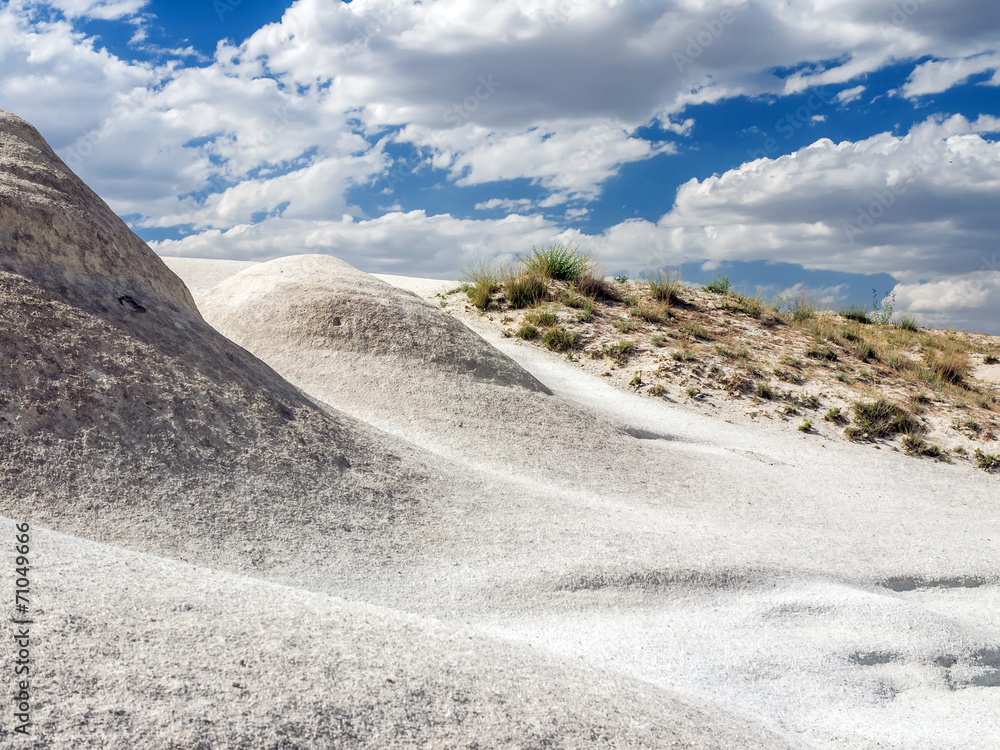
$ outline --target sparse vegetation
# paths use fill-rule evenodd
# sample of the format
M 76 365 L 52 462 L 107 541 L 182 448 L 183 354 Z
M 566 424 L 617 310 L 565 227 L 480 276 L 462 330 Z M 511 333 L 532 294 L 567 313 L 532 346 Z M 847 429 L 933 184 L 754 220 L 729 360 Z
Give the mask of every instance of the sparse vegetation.
M 535 326 L 526 323 L 517 330 L 516 335 L 523 340 L 533 340 L 537 338 L 539 334 L 538 330 Z
M 544 278 L 534 273 L 524 273 L 511 274 L 507 279 L 504 285 L 504 290 L 508 301 L 515 310 L 534 306 L 548 297 L 548 288 Z
M 627 361 L 634 348 L 634 342 L 630 340 L 621 340 L 613 344 L 605 346 L 602 350 L 603 355 L 614 360 L 620 365 L 624 365 Z
M 526 319 L 527 323 L 540 327 L 546 328 L 551 327 L 556 325 L 558 319 L 556 313 L 551 310 L 540 310 L 534 310 L 526 315 Z
M 1000 455 L 986 453 L 977 448 L 974 455 L 978 467 L 991 472 L 999 468 L 1000 468 Z
M 920 435 L 923 430 L 918 420 L 904 408 L 883 398 L 879 398 L 871 401 L 859 401 L 852 405 L 853 423 L 848 430 L 848 437 L 853 440 L 873 439 L 901 434 Z
M 642 382 L 642 372 L 655 372 L 657 379 L 675 379 L 680 390 L 692 389 L 692 398 L 702 399 L 722 389 L 733 399 L 749 395 L 757 402 L 749 416 L 771 415 L 811 424 L 815 420 L 846 427 L 845 434 L 853 440 L 896 439 L 896 449 L 914 455 L 944 458 L 961 455 L 973 462 L 974 443 L 944 451 L 931 440 L 952 423 L 963 441 L 989 442 L 1000 434 L 998 389 L 976 378 L 975 363 L 997 364 L 1000 347 L 994 339 L 974 334 L 918 328 L 912 315 L 892 323 L 894 297 L 875 295 L 870 309 L 856 305 L 831 313 L 804 295 L 767 301 L 735 292 L 726 276 L 717 276 L 702 289 L 681 286 L 678 277 L 661 272 L 645 280 L 609 279 L 576 247 L 557 245 L 533 250 L 511 268 L 485 262 L 464 274 L 462 287 L 438 295 L 446 313 L 453 313 L 451 295 L 462 292 L 487 319 L 500 321 L 502 335 L 540 343 L 573 359 L 573 350 L 584 349 L 593 360 L 610 359 L 623 369 L 627 362 L 644 369 L 631 374 L 603 372 L 623 386 L 644 387 L 658 397 L 668 393 L 664 384 Z M 806 383 L 842 405 L 811 415 L 820 405 L 819 397 L 801 392 Z M 616 341 L 616 333 L 629 336 Z
M 679 279 L 675 276 L 661 272 L 649 280 L 650 293 L 653 299 L 668 305 L 673 304 L 680 300 L 680 293 L 681 285 Z
M 552 351 L 563 352 L 576 348 L 580 345 L 581 338 L 578 333 L 568 331 L 563 327 L 549 328 L 542 336 L 542 341 L 545 346 Z
M 771 400 L 776 397 L 776 393 L 773 387 L 766 380 L 757 380 L 753 386 L 753 395 L 758 398 L 765 400 Z
M 704 285 L 704 288 L 708 291 L 718 294 L 725 294 L 729 293 L 731 286 L 729 277 L 717 275 L 709 283 Z
M 526 271 L 548 279 L 561 280 L 572 282 L 578 279 L 590 266 L 590 261 L 589 257 L 580 253 L 578 248 L 570 245 L 554 244 L 540 248 L 532 247 L 531 251 L 520 258 Z

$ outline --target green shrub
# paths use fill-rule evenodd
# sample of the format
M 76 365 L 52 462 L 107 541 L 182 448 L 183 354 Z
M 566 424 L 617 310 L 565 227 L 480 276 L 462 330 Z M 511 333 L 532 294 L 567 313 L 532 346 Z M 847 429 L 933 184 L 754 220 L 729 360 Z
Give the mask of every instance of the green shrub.
M 775 398 L 776 393 L 773 387 L 766 380 L 757 380 L 753 386 L 753 394 L 758 398 L 766 400 L 771 400 Z
M 612 321 L 612 325 L 618 330 L 624 333 L 633 332 L 637 330 L 641 327 L 640 323 L 634 320 L 619 318 Z
M 649 305 L 638 305 L 630 309 L 630 315 L 650 323 L 660 323 L 664 319 L 665 311 L 660 308 Z
M 530 324 L 544 328 L 555 326 L 557 322 L 557 316 L 555 312 L 551 310 L 534 310 L 527 315 L 525 319 Z
M 714 279 L 703 287 L 708 291 L 719 294 L 727 294 L 731 288 L 730 280 L 728 276 L 723 276 L 717 275 Z
M 963 351 L 954 350 L 945 352 L 932 352 L 927 355 L 928 363 L 931 370 L 936 376 L 947 382 L 954 383 L 960 383 L 967 378 L 971 371 L 971 363 L 967 354 Z
M 487 310 L 492 300 L 492 295 L 501 289 L 504 270 L 494 259 L 480 261 L 463 272 L 461 277 L 464 283 L 459 289 L 465 292 L 474 306 L 481 310 Z
M 589 322 L 593 319 L 595 312 L 595 305 L 593 300 L 586 298 L 586 301 L 575 317 L 576 322 Z
M 842 410 L 838 407 L 834 407 L 829 409 L 823 420 L 836 424 L 845 424 L 848 422 L 847 418 L 843 415 Z
M 642 382 L 641 372 L 636 372 L 633 377 L 629 383 L 629 387 L 638 387 L 642 385 L 643 381 Z
M 519 328 L 516 334 L 519 338 L 526 340 L 532 340 L 538 337 L 539 333 L 538 329 L 533 325 L 526 323 Z
M 913 332 L 918 332 L 918 327 L 917 322 L 915 317 L 911 315 L 907 315 L 900 318 L 900 319 L 896 324 L 897 328 Z
M 580 253 L 578 248 L 568 245 L 555 244 L 539 248 L 532 247 L 531 251 L 520 258 L 527 272 L 537 274 L 545 278 L 568 281 L 572 282 L 579 278 L 588 268 L 590 264 L 589 257 Z
M 547 329 L 542 337 L 542 342 L 548 349 L 559 352 L 571 350 L 579 346 L 581 338 L 579 334 L 568 331 L 562 327 Z
M 548 294 L 547 284 L 544 278 L 534 273 L 522 273 L 518 274 L 511 274 L 505 282 L 505 293 L 508 301 L 513 308 L 520 309 L 533 306 L 547 298 Z
M 661 272 L 649 280 L 650 292 L 653 298 L 658 301 L 669 305 L 679 301 L 681 285 L 679 279 L 675 276 L 665 274 Z
M 813 424 L 810 420 L 805 420 L 802 424 L 798 426 L 798 430 L 804 432 L 808 432 L 812 430 Z
M 863 324 L 869 324 L 871 321 L 869 317 L 869 312 L 866 306 L 858 304 L 853 304 L 848 307 L 841 310 L 839 314 L 843 317 L 857 322 Z
M 865 439 L 872 439 L 900 434 L 920 435 L 924 431 L 918 420 L 904 408 L 883 398 L 879 398 L 873 401 L 858 401 L 852 407 L 854 424 L 848 431 L 848 435 L 852 440 Z
M 838 360 L 838 355 L 832 348 L 827 347 L 811 346 L 806 352 L 806 356 L 811 358 L 832 361 Z
M 975 451 L 975 457 L 978 467 L 988 471 L 992 471 L 1000 468 L 1000 455 L 994 454 L 988 454 L 977 448 Z
M 613 344 L 604 346 L 601 354 L 616 361 L 619 365 L 624 365 L 633 351 L 635 346 L 633 341 L 624 339 Z

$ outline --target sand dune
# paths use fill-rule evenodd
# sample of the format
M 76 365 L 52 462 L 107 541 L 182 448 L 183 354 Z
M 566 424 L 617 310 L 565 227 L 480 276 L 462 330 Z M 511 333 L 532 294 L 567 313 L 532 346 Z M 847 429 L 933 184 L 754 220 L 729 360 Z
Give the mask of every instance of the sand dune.
M 742 747 L 991 748 L 1000 734 L 1000 535 L 996 478 L 966 467 L 933 465 L 843 443 L 818 443 L 759 425 L 732 425 L 623 393 L 556 357 L 451 318 L 399 285 L 429 292 L 432 281 L 395 279 L 393 287 L 332 258 L 304 256 L 253 265 L 171 259 L 177 277 L 81 186 L 28 126 L 6 114 L 0 128 L 0 235 L 3 379 L 0 383 L 0 514 L 35 524 L 35 612 L 39 637 L 37 747 Z M 60 221 L 59 233 L 36 243 L 31 227 Z M 73 232 L 104 232 L 100 251 Z M 44 171 L 33 200 L 32 169 Z

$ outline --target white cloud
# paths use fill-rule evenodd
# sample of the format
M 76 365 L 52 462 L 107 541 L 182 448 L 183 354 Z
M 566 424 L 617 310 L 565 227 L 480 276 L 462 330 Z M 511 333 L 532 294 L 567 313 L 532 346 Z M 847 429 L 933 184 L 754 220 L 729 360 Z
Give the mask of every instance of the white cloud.
M 475 210 L 488 210 L 501 209 L 510 212 L 520 212 L 529 209 L 533 206 L 533 201 L 529 199 L 506 199 L 494 198 L 483 202 L 475 203 Z
M 992 53 L 963 58 L 927 62 L 917 66 L 903 87 L 903 94 L 908 97 L 923 96 L 943 92 L 956 85 L 964 82 L 974 75 L 1000 69 L 1000 54 Z M 1000 85 L 995 76 L 988 84 L 992 85 Z
M 835 98 L 838 103 L 843 104 L 847 104 L 859 99 L 866 89 L 866 86 L 858 86 L 843 90 L 838 93 Z
M 106 20 L 112 20 L 135 15 L 147 5 L 150 0 L 45 0 L 44 3 L 21 2 L 13 3 L 17 6 L 45 5 L 59 10 L 68 18 L 86 18 Z

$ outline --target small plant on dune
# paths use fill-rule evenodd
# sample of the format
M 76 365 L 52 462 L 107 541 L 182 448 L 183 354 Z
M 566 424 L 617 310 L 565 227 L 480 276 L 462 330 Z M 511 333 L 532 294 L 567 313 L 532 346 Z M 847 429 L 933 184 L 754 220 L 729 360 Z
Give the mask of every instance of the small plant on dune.
M 607 345 L 601 349 L 603 355 L 614 360 L 620 365 L 624 365 L 633 351 L 635 346 L 633 341 L 624 339 L 613 344 Z
M 663 397 L 666 393 L 666 389 L 663 385 L 659 384 L 655 384 L 651 390 L 652 395 L 658 397 Z
M 639 329 L 641 325 L 638 321 L 623 318 L 619 318 L 612 321 L 612 326 L 623 333 L 633 332 Z
M 641 375 L 641 372 L 636 372 L 631 380 L 630 379 L 629 386 L 632 387 L 640 387 L 643 383 Z
M 582 309 L 587 303 L 592 301 L 587 297 L 583 296 L 572 289 L 567 289 L 561 296 L 559 301 L 568 307 L 576 309 Z
M 681 329 L 689 338 L 693 339 L 709 341 L 714 338 L 710 332 L 703 326 L 690 321 L 685 323 L 681 327 Z
M 630 309 L 630 315 L 650 323 L 661 323 L 668 314 L 662 308 L 649 305 L 638 305 Z
M 896 349 L 892 349 L 885 354 L 881 358 L 887 366 L 894 370 L 899 371 L 907 369 L 910 364 L 910 360 L 900 351 Z
M 555 244 L 539 248 L 532 247 L 531 251 L 519 259 L 528 273 L 535 273 L 545 278 L 572 282 L 579 278 L 590 266 L 590 261 L 589 257 L 579 252 L 579 248 L 570 245 Z
M 543 344 L 550 350 L 559 352 L 568 351 L 579 346 L 581 338 L 579 334 L 568 331 L 562 327 L 547 329 L 542 337 Z
M 492 295 L 500 290 L 503 277 L 503 270 L 497 261 L 490 259 L 480 261 L 463 272 L 462 276 L 463 284 L 460 289 L 465 292 L 475 307 L 482 311 L 488 308 L 492 300 Z
M 858 401 L 852 407 L 854 424 L 847 430 L 848 437 L 853 440 L 872 439 L 900 434 L 920 435 L 924 431 L 917 419 L 904 408 L 883 398 L 879 398 L 871 401 Z
M 830 408 L 827 413 L 823 418 L 826 421 L 836 424 L 845 424 L 849 421 L 843 414 L 841 409 L 838 407 Z
M 1000 455 L 986 453 L 977 448 L 975 451 L 975 458 L 978 467 L 991 472 L 997 469 L 1000 469 Z
M 868 310 L 864 305 L 857 304 L 853 304 L 848 307 L 843 309 L 839 313 L 841 317 L 863 324 L 868 324 L 871 322 Z
M 527 315 L 525 319 L 530 324 L 544 328 L 555 326 L 557 322 L 557 316 L 555 312 L 551 310 L 534 310 Z
M 996 355 L 989 354 L 984 357 L 984 364 L 989 365 L 994 365 L 999 363 L 1000 361 Z
M 810 298 L 806 292 L 802 291 L 798 296 L 789 300 L 785 300 L 785 304 L 788 309 L 788 315 L 794 323 L 801 324 L 816 317 L 818 308 L 818 303 Z
M 918 332 L 918 327 L 917 322 L 915 317 L 911 315 L 907 315 L 900 318 L 900 319 L 896 324 L 897 328 L 912 332 Z
M 876 358 L 876 351 L 874 346 L 868 341 L 863 339 L 856 342 L 854 349 L 854 352 L 858 358 L 865 362 L 868 362 Z
M 511 306 L 517 309 L 532 307 L 548 297 L 548 289 L 545 279 L 537 274 L 531 273 L 512 273 L 507 279 L 504 285 L 506 297 Z
M 651 342 L 653 346 L 657 347 L 661 347 L 665 346 L 669 343 L 669 339 L 667 337 L 658 335 L 651 336 Z
M 885 325 L 891 322 L 895 307 L 896 297 L 895 292 L 887 292 L 883 298 L 880 306 L 877 289 L 873 289 L 873 297 L 871 317 L 872 322 L 881 325 Z
M 654 299 L 668 305 L 672 304 L 680 300 L 680 293 L 681 285 L 678 277 L 660 272 L 655 276 L 649 280 L 650 293 Z
M 588 300 L 575 316 L 575 321 L 584 323 L 593 321 L 595 313 L 595 305 L 593 300 Z
M 538 329 L 533 325 L 526 323 L 517 330 L 516 335 L 523 340 L 532 340 L 538 337 L 539 333 Z
M 693 386 L 688 386 L 685 391 L 689 398 L 696 399 L 699 394 L 699 392 L 697 388 Z
M 757 380 L 753 386 L 753 395 L 758 398 L 764 400 L 771 400 L 775 398 L 776 393 L 773 387 L 765 380 Z
M 839 359 L 837 353 L 832 348 L 815 345 L 809 348 L 806 352 L 806 356 L 811 358 L 829 361 L 835 361 Z
M 598 267 L 588 267 L 574 280 L 574 285 L 577 291 L 583 295 L 596 300 L 609 301 L 619 301 L 619 296 L 613 285 L 607 280 L 603 271 Z
M 728 276 L 723 276 L 717 275 L 714 279 L 703 286 L 708 291 L 719 294 L 725 294 L 729 293 L 731 286 L 730 280 Z
M 805 420 L 802 424 L 798 426 L 798 430 L 804 432 L 808 432 L 812 430 L 813 424 L 810 420 Z
M 901 441 L 904 451 L 908 455 L 925 456 L 935 458 L 942 458 L 943 452 L 939 446 L 927 443 L 919 434 L 905 434 Z
M 697 355 L 689 348 L 685 345 L 682 349 L 672 351 L 670 354 L 671 358 L 679 362 L 686 362 L 688 363 L 697 361 Z
M 971 363 L 967 354 L 963 351 L 952 350 L 939 352 L 927 352 L 926 357 L 929 367 L 933 373 L 944 381 L 955 384 L 960 383 L 968 377 L 971 371 Z
M 628 275 L 623 274 L 619 274 L 614 277 L 614 281 L 620 284 L 624 284 L 628 283 L 629 279 Z

